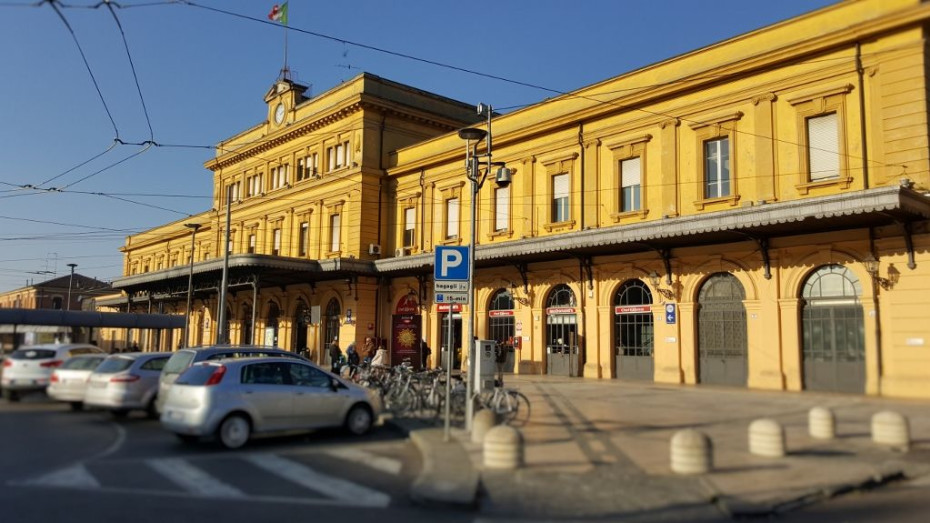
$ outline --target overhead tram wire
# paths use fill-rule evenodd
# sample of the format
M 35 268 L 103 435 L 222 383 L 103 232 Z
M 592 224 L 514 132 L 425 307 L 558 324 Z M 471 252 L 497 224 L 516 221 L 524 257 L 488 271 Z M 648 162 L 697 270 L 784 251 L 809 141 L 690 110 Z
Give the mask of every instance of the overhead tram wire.
M 119 139 L 119 131 L 111 112 L 103 96 L 102 92 L 90 66 L 86 56 L 74 31 L 62 12 L 58 7 L 58 0 L 46 0 L 43 2 L 49 4 L 59 17 L 71 35 L 74 42 L 79 52 L 105 110 L 113 128 L 116 139 Z
M 137 91 L 149 131 L 149 141 L 154 141 L 154 135 L 146 104 L 144 99 L 136 70 L 129 48 L 127 39 L 123 28 L 111 2 L 104 2 L 112 16 L 114 21 L 118 27 L 130 66 Z

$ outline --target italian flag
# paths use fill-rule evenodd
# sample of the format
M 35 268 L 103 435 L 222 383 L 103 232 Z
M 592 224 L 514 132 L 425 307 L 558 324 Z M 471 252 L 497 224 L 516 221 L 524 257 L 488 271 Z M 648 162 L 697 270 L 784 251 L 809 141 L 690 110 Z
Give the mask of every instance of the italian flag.
M 271 11 L 268 15 L 269 20 L 280 22 L 284 25 L 287 25 L 288 21 L 288 3 L 284 2 L 283 4 L 278 5 L 274 5 Z

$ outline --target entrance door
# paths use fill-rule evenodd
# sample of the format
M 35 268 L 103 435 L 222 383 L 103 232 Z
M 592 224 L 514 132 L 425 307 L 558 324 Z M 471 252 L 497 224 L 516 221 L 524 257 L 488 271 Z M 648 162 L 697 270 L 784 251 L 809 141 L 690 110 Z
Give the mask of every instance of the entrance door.
M 561 284 L 552 289 L 547 302 L 546 323 L 547 369 L 548 374 L 568 376 L 580 376 L 581 361 L 579 352 L 577 327 L 576 304 L 574 293 L 567 285 Z
M 451 313 L 452 321 L 453 370 L 461 369 L 462 343 L 462 318 L 461 313 Z M 442 313 L 440 323 L 441 365 L 443 369 L 447 368 L 449 351 L 449 321 L 450 313 Z
M 809 277 L 802 290 L 803 305 L 802 320 L 803 386 L 808 390 L 860 393 L 865 393 L 865 341 L 863 311 L 859 298 L 861 294 L 861 284 L 852 272 L 840 265 L 830 265 L 819 268 Z
M 744 289 L 735 276 L 727 273 L 716 273 L 706 280 L 700 291 L 698 301 L 699 383 L 745 386 L 747 382 L 747 356 L 748 350 L 746 316 L 745 309 L 742 303 L 745 297 Z
M 646 285 L 640 280 L 630 280 L 620 287 L 614 298 L 615 314 L 614 337 L 616 360 L 616 375 L 619 379 L 652 381 L 654 377 L 653 351 L 654 347 L 654 331 L 651 293 Z
M 501 289 L 494 294 L 489 307 L 488 330 L 488 339 L 496 341 L 500 349 L 504 351 L 504 362 L 498 362 L 499 372 L 510 373 L 514 372 L 516 356 L 514 346 L 515 325 L 514 316 L 514 302 L 511 293 L 505 289 Z

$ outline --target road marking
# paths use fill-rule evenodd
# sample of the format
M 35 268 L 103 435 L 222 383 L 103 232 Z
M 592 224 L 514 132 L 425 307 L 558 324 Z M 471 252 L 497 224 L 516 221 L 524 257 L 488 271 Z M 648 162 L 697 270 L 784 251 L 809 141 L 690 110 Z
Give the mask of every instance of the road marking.
M 390 502 L 390 497 L 384 493 L 335 477 L 321 474 L 299 463 L 268 453 L 245 455 L 243 459 L 262 469 L 310 489 L 340 500 L 373 507 L 387 507 Z
M 189 492 L 194 494 L 211 497 L 246 497 L 243 492 L 234 487 L 224 483 L 182 459 L 176 458 L 147 459 L 146 462 L 150 467 Z
M 345 460 L 350 461 L 393 475 L 399 474 L 402 468 L 402 462 L 398 460 L 378 455 L 358 449 L 344 448 L 326 449 L 325 454 Z
M 34 486 L 44 486 L 74 488 L 99 488 L 100 484 L 81 463 L 69 467 L 63 468 L 35 479 L 25 481 L 20 484 Z

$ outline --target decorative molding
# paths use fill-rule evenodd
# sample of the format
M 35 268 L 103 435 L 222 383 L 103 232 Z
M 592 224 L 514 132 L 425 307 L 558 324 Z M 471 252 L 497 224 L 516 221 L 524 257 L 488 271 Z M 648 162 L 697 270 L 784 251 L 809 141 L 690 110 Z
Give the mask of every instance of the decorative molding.
M 672 118 L 661 121 L 659 124 L 660 128 L 664 130 L 665 129 L 670 126 L 677 127 L 681 125 L 681 119 L 677 118 Z
M 845 95 L 852 91 L 854 88 L 853 84 L 843 84 L 845 85 L 816 89 L 794 94 L 792 97 L 786 99 L 790 105 L 796 105 L 814 100 L 820 98 L 820 99 L 836 95 Z
M 648 143 L 654 137 L 650 134 L 644 134 L 633 137 L 627 137 L 614 141 L 605 141 L 605 146 L 611 150 L 615 150 L 625 146 L 637 145 L 643 143 Z
M 759 105 L 762 101 L 773 102 L 778 99 L 777 94 L 770 92 L 754 96 L 751 100 L 754 105 Z
M 719 114 L 707 116 L 702 116 L 696 119 L 697 121 L 689 123 L 689 127 L 694 130 L 714 125 L 720 125 L 720 124 L 741 119 L 744 114 L 742 111 L 735 111 L 735 112 Z

